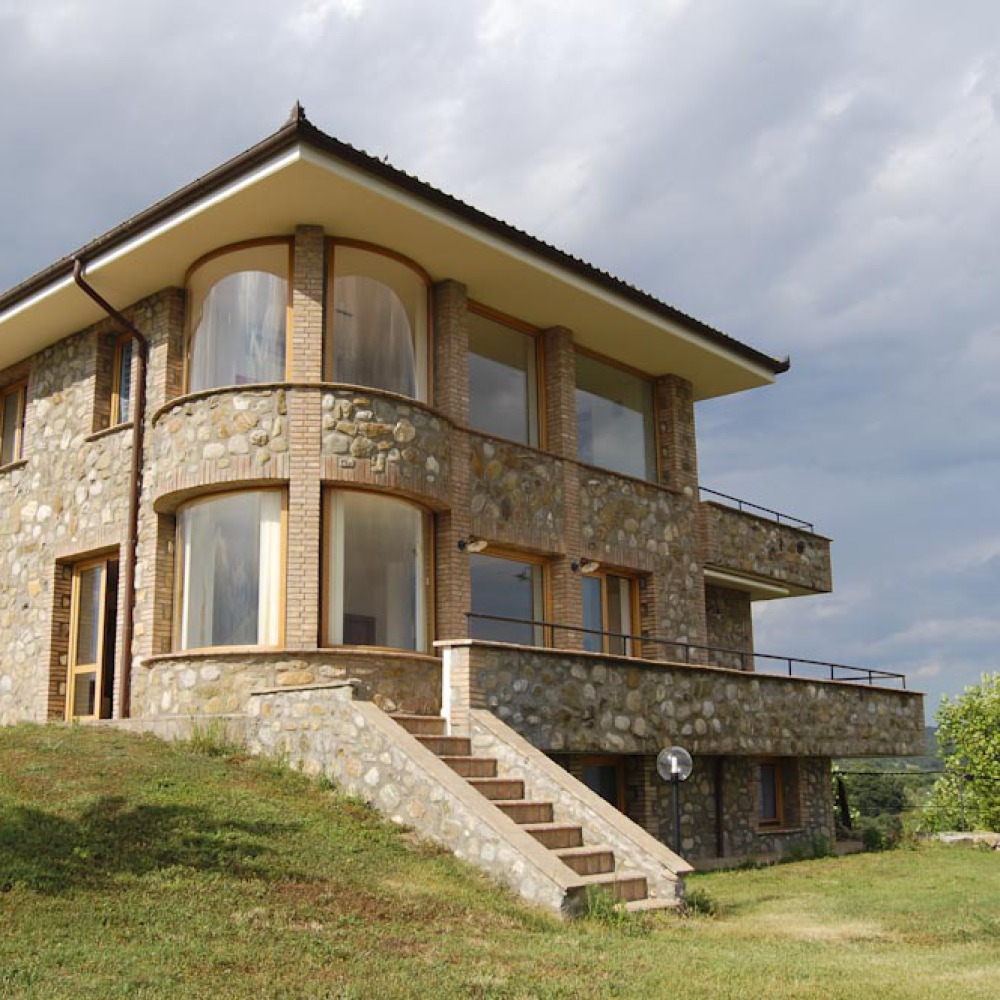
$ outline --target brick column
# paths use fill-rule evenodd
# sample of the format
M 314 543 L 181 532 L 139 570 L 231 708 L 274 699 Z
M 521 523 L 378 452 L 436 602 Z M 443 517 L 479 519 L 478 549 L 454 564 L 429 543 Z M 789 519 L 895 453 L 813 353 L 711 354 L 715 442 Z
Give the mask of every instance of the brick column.
M 467 294 L 465 286 L 453 280 L 445 280 L 433 288 L 434 374 L 432 403 L 457 426 L 451 436 L 451 509 L 437 514 L 435 521 L 435 639 L 463 638 L 469 634 L 466 613 L 471 609 L 471 589 L 467 554 L 458 550 L 458 540 L 468 536 L 470 529 L 470 450 L 468 437 L 464 430 L 468 422 L 469 402 Z
M 572 331 L 563 327 L 555 327 L 542 332 L 545 412 L 545 439 L 543 446 L 562 460 L 564 519 L 563 554 L 550 564 L 551 617 L 555 622 L 580 628 L 583 621 L 582 588 L 580 577 L 571 570 L 572 562 L 592 553 L 583 553 L 580 526 L 580 497 L 578 468 L 576 464 L 577 451 L 576 400 L 576 365 Z M 571 649 L 583 649 L 583 633 L 557 630 L 553 640 L 555 646 Z
M 693 391 L 691 383 L 676 375 L 664 375 L 655 380 L 654 389 L 657 426 L 659 480 L 661 484 L 686 492 L 689 486 L 697 499 L 698 476 Z
M 280 399 L 278 419 L 288 420 L 289 462 L 289 480 L 287 521 L 285 645 L 290 648 L 314 649 L 319 645 L 321 557 L 321 485 L 320 458 L 321 396 L 319 392 L 291 390 L 287 395 L 283 414 Z M 298 226 L 295 235 L 292 287 L 293 321 L 289 340 L 290 356 L 289 374 L 292 381 L 320 382 L 322 378 L 323 330 L 323 293 L 325 282 L 325 240 L 322 228 L 317 226 Z

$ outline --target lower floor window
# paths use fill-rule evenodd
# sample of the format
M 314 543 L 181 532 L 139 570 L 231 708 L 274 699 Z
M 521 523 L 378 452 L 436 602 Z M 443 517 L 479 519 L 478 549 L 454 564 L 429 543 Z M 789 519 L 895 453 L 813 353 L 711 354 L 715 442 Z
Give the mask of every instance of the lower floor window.
M 757 785 L 758 829 L 797 829 L 801 823 L 801 811 L 798 758 L 764 758 L 759 761 L 757 767 Z
M 472 612 L 469 631 L 472 638 L 520 644 L 541 646 L 545 644 L 544 612 L 544 568 L 542 564 L 517 557 L 501 557 L 473 553 L 469 558 Z
M 326 645 L 361 645 L 420 651 L 426 650 L 426 582 L 425 561 L 427 517 L 419 508 L 403 500 L 358 491 L 329 490 L 325 496 L 326 535 L 324 633 Z
M 275 646 L 281 643 L 282 623 L 283 532 L 282 527 L 283 493 L 277 490 L 243 492 L 197 500 L 181 508 L 178 514 L 178 551 L 180 586 L 180 604 L 178 648 L 184 650 L 218 646 Z

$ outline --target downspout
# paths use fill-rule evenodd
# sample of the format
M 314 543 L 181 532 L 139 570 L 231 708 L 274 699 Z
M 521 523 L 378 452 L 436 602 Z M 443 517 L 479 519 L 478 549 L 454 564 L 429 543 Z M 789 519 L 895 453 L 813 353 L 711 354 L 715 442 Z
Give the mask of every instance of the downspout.
M 148 340 L 134 325 L 99 294 L 84 278 L 84 266 L 80 258 L 74 258 L 73 276 L 76 283 L 132 340 L 137 349 L 137 366 L 132 418 L 133 430 L 130 469 L 126 536 L 124 548 L 124 567 L 123 584 L 125 595 L 125 612 L 122 630 L 122 643 L 119 653 L 120 697 L 120 717 L 125 718 L 130 716 L 130 690 L 135 604 L 135 575 L 137 559 L 137 543 L 146 403 L 146 384 L 149 348 Z

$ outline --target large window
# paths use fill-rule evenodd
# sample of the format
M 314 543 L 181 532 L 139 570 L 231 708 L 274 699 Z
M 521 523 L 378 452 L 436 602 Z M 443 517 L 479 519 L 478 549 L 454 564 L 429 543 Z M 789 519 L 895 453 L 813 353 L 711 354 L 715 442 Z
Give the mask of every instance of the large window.
M 627 656 L 636 655 L 631 638 L 626 637 L 635 634 L 636 622 L 635 581 L 630 578 L 608 573 L 582 576 L 583 604 L 584 647 L 588 651 Z
M 538 410 L 536 364 L 536 343 L 534 337 L 472 311 L 469 315 L 469 380 L 470 425 L 478 430 L 532 446 L 538 446 Z
M 423 400 L 427 398 L 427 285 L 424 277 L 413 268 L 389 255 L 337 243 L 330 254 L 330 276 L 327 307 L 327 331 L 326 360 L 327 378 L 336 382 L 381 389 Z
M 394 498 L 362 492 L 329 490 L 326 500 L 325 642 L 330 645 L 365 645 L 420 651 L 426 650 L 425 548 L 426 516 L 416 506 Z
M 282 241 L 236 250 L 211 257 L 194 268 L 189 278 L 188 289 L 191 303 L 188 390 L 192 392 L 218 387 L 284 381 L 286 373 L 286 341 L 289 309 L 288 280 L 290 251 L 287 242 Z
M 640 377 L 585 355 L 577 353 L 576 399 L 578 442 L 578 457 L 582 462 L 638 478 L 656 480 L 655 440 L 652 385 Z
M 535 623 L 544 621 L 544 568 L 542 564 L 515 557 L 507 558 L 472 553 L 469 557 L 471 584 L 472 616 L 470 622 L 470 637 L 526 645 L 544 646 L 546 639 L 544 626 Z
M 182 650 L 219 646 L 278 646 L 282 637 L 283 573 L 282 492 L 275 490 L 242 492 L 199 500 L 184 506 L 178 513 L 178 554 L 180 585 L 180 606 L 177 647 Z
M 26 401 L 26 383 L 22 382 L 0 389 L 0 466 L 14 462 L 22 458 L 23 446 L 23 430 Z

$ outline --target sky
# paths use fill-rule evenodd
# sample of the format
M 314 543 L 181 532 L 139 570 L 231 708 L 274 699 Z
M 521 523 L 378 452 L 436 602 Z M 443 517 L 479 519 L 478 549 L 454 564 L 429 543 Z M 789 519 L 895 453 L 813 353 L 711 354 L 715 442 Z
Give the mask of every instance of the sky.
M 8 288 L 279 128 L 296 99 L 318 127 L 647 290 L 671 304 L 793 365 L 772 387 L 698 404 L 701 483 L 813 522 L 833 540 L 834 593 L 756 605 L 757 649 L 905 672 L 910 687 L 928 692 L 928 711 L 1000 665 L 1000 7 L 994 0 L 630 0 L 626 5 L 578 0 L 238 0 L 0 0 L 0 289 Z

